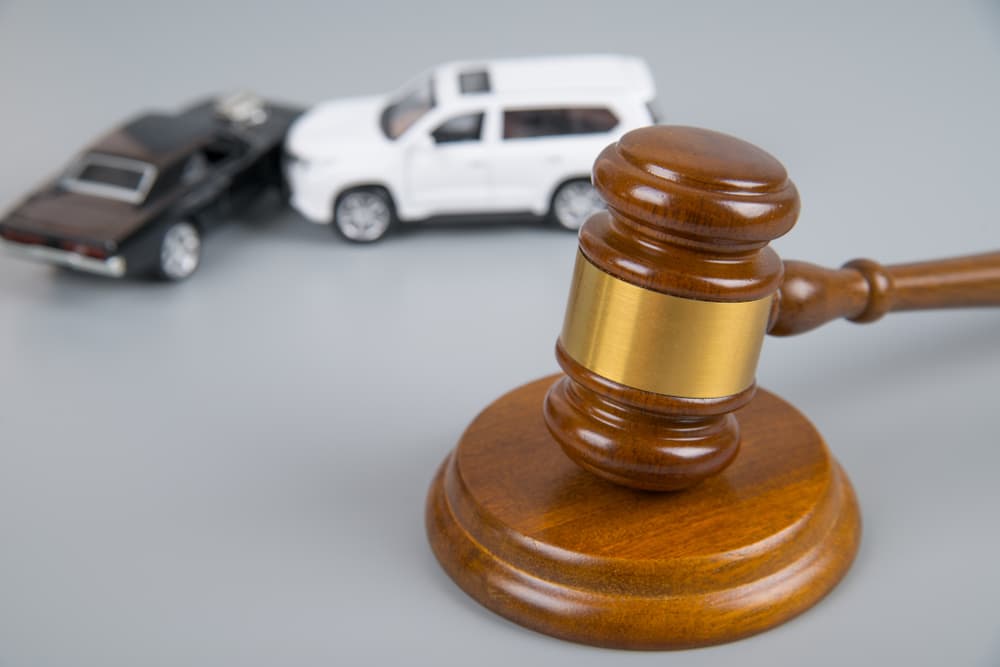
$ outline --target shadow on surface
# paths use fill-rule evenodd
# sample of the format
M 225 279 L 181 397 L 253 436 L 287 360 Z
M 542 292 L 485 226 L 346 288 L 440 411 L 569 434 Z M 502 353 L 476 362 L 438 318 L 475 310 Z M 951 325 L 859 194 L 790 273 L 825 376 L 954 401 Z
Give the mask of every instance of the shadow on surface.
M 938 326 L 932 328 L 906 327 L 906 336 L 897 344 L 864 346 L 863 337 L 857 340 L 858 345 L 828 351 L 823 357 L 815 356 L 816 365 L 799 365 L 796 373 L 781 389 L 790 396 L 810 395 L 828 400 L 857 399 L 859 395 L 881 394 L 905 383 L 933 382 L 936 377 L 955 368 L 975 366 L 1000 355 L 1000 313 L 982 309 L 973 317 L 964 317 L 952 327 Z M 909 313 L 890 317 L 921 318 L 930 314 Z

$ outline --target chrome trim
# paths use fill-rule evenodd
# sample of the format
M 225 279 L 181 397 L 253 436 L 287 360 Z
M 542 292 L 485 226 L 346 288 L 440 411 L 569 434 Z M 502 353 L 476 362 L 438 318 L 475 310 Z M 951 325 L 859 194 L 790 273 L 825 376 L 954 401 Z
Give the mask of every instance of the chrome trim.
M 145 199 L 156 177 L 157 169 L 147 162 L 100 153 L 88 153 L 77 158 L 60 181 L 61 186 L 74 192 L 115 199 L 134 204 L 141 204 Z M 88 164 L 97 164 L 114 168 L 134 170 L 142 173 L 139 184 L 134 190 L 122 187 L 79 180 L 77 178 Z
M 38 261 L 65 266 L 73 269 L 115 278 L 120 278 L 124 276 L 127 268 L 125 259 L 120 256 L 114 256 L 105 260 L 89 257 L 73 252 L 41 245 L 25 244 L 3 240 L 0 240 L 0 246 L 6 251 L 14 255 Z

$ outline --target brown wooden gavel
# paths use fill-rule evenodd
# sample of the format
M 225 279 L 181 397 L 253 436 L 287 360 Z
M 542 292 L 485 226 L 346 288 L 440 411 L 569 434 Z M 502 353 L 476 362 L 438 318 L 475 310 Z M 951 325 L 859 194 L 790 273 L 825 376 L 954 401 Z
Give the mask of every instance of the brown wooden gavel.
M 808 331 L 835 319 L 844 318 L 860 323 L 875 322 L 888 312 L 946 308 L 993 306 L 1000 305 L 1000 252 L 884 267 L 873 260 L 861 259 L 850 261 L 837 271 L 799 261 L 786 261 L 783 282 L 775 297 L 768 333 L 778 336 L 792 335 Z
M 838 271 L 781 259 L 767 244 L 791 229 L 799 213 L 799 196 L 780 163 L 764 151 L 727 135 L 693 128 L 660 126 L 633 131 L 602 152 L 594 166 L 594 181 L 609 207 L 583 224 L 565 321 L 555 351 L 565 373 L 525 384 L 496 399 L 471 422 L 431 483 L 426 513 L 429 541 L 444 570 L 478 602 L 520 624 L 555 636 L 596 645 L 635 648 L 681 648 L 729 641 L 771 628 L 815 605 L 847 572 L 860 544 L 860 510 L 848 477 L 808 419 L 792 405 L 754 384 L 758 357 L 766 333 L 785 335 L 806 331 L 838 317 L 869 323 L 892 310 L 1000 304 L 1000 253 L 887 268 L 869 260 L 854 260 Z M 687 488 L 680 493 L 645 493 Z
M 566 374 L 546 395 L 544 414 L 548 429 L 566 453 L 581 466 L 613 482 L 640 489 L 669 490 L 685 488 L 727 467 L 739 449 L 739 424 L 733 413 L 749 403 L 756 389 L 754 376 L 764 333 L 782 336 L 805 332 L 836 318 L 871 323 L 890 311 L 1000 305 L 1000 252 L 953 259 L 885 267 L 871 260 L 853 260 L 837 271 L 798 261 L 783 262 L 767 244 L 791 229 L 799 213 L 799 195 L 780 162 L 761 149 L 731 136 L 696 128 L 661 126 L 632 131 L 602 153 L 594 166 L 594 184 L 608 204 L 608 211 L 594 216 L 581 228 L 579 252 L 564 327 L 555 353 Z

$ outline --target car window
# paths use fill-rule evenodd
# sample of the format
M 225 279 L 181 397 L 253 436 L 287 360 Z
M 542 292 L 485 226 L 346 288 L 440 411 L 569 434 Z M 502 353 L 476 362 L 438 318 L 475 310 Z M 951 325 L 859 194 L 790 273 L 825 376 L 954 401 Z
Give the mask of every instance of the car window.
M 459 89 L 462 94 L 466 94 L 485 93 L 490 92 L 491 88 L 489 75 L 486 70 L 475 70 L 459 73 Z
M 430 134 L 437 144 L 480 140 L 484 116 L 482 112 L 456 116 L 446 121 Z
M 618 125 L 618 119 L 609 109 L 601 107 L 574 107 L 568 108 L 527 109 L 508 110 L 504 112 L 504 126 L 503 135 L 504 139 L 512 139 L 580 134 L 603 133 L 609 131 Z
M 241 141 L 233 137 L 218 137 L 204 147 L 203 151 L 204 157 L 210 165 L 214 165 L 219 164 L 227 160 L 238 157 L 246 151 L 246 145 Z
M 150 164 L 133 159 L 97 153 L 89 153 L 80 158 L 63 176 L 60 182 L 63 187 L 74 192 L 139 204 L 144 200 L 156 176 L 156 169 Z
M 184 184 L 196 184 L 206 177 L 208 169 L 208 163 L 204 154 L 200 152 L 195 152 L 184 166 L 181 175 L 181 179 Z
M 575 133 L 580 134 L 608 132 L 619 124 L 617 118 L 608 108 L 577 108 L 568 110 L 570 121 Z
M 76 176 L 79 181 L 103 185 L 130 190 L 137 189 L 142 179 L 143 173 L 140 169 L 122 167 L 90 162 L 84 166 Z
M 433 77 L 427 76 L 422 78 L 399 94 L 384 109 L 381 116 L 381 126 L 384 133 L 389 139 L 395 140 L 404 133 L 425 114 L 435 107 L 434 84 Z

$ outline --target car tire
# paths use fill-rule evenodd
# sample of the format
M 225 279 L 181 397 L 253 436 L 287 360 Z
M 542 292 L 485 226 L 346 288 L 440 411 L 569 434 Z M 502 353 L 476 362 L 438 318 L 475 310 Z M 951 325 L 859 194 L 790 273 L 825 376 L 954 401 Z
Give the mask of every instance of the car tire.
M 588 218 L 595 213 L 605 209 L 606 205 L 589 180 L 581 178 L 564 182 L 554 193 L 550 208 L 550 218 L 558 225 L 568 230 L 577 231 Z
M 389 193 L 381 188 L 371 187 L 354 189 L 343 193 L 338 197 L 334 206 L 333 219 L 334 228 L 344 239 L 357 243 L 369 243 L 379 240 L 395 226 L 397 221 L 394 205 Z
M 200 264 L 201 250 L 201 234 L 197 226 L 188 220 L 181 220 L 167 226 L 160 238 L 157 250 L 156 275 L 159 279 L 172 282 L 178 282 L 191 276 L 197 269 Z

